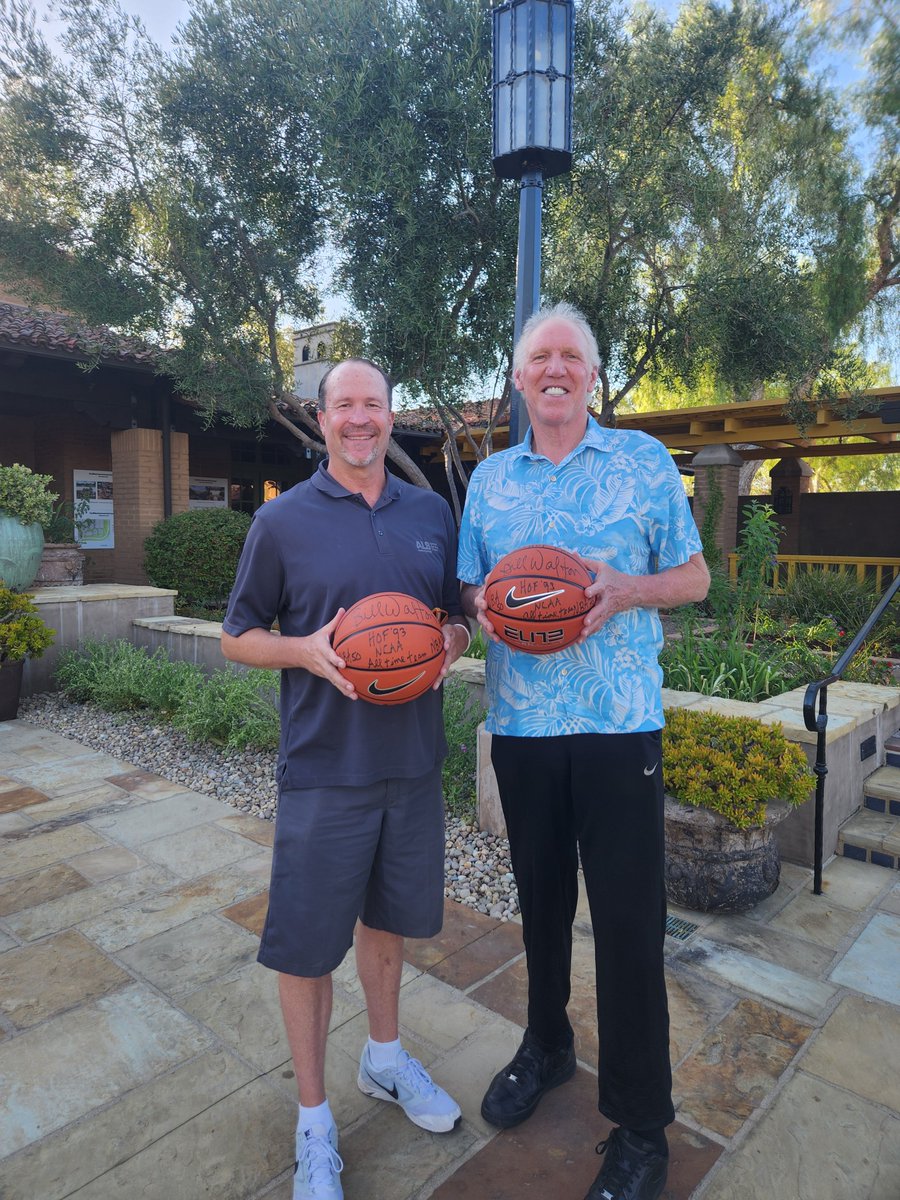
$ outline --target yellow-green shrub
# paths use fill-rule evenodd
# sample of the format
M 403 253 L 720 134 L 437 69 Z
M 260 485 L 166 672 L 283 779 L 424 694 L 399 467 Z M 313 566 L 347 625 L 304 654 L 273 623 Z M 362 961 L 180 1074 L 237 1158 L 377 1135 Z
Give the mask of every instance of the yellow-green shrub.
M 46 626 L 30 596 L 26 594 L 15 593 L 0 581 L 0 663 L 21 661 L 27 657 L 39 658 L 54 641 L 55 631 Z
M 767 801 L 780 800 L 796 807 L 807 798 L 814 779 L 802 748 L 785 737 L 780 726 L 764 724 L 753 718 L 728 716 L 682 708 L 667 709 L 663 741 L 664 784 L 666 792 L 681 803 L 718 812 L 739 829 L 761 826 L 764 821 Z

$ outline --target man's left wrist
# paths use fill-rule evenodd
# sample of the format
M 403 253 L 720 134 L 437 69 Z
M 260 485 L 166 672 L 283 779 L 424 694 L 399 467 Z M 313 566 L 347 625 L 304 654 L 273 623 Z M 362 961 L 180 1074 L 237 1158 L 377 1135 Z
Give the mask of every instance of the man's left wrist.
M 463 633 L 466 639 L 465 644 L 459 652 L 460 657 L 464 655 L 471 645 L 471 634 L 467 625 L 460 622 L 453 622 L 452 624 L 453 628 Z

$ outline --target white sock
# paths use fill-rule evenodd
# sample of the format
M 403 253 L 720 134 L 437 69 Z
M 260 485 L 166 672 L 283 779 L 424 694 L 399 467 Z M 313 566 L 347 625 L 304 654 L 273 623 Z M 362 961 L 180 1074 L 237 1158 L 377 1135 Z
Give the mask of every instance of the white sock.
M 335 1124 L 328 1100 L 326 1099 L 322 1104 L 309 1108 L 299 1105 L 298 1124 L 298 1130 L 304 1131 L 312 1129 L 318 1125 L 326 1131 Z
M 375 1070 L 383 1070 L 395 1065 L 402 1048 L 399 1038 L 390 1042 L 384 1043 L 378 1042 L 369 1037 L 368 1044 L 369 1057 Z

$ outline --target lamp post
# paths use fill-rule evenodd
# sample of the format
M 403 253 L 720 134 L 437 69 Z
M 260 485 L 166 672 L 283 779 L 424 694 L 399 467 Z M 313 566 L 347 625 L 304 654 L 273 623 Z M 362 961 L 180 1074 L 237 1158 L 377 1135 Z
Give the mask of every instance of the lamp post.
M 540 304 L 541 240 L 541 200 L 543 180 L 570 170 L 572 158 L 572 98 L 573 88 L 574 0 L 507 0 L 493 9 L 493 163 L 497 177 L 519 179 L 520 201 L 514 340 L 518 341 L 523 325 Z M 514 387 L 510 402 L 509 445 L 522 441 L 529 422 L 523 398 Z

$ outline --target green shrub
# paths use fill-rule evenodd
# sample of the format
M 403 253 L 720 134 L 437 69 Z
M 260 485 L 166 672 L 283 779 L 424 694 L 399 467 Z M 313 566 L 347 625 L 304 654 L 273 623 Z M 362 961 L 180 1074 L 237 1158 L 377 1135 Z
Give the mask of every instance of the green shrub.
M 763 613 L 760 617 L 759 639 L 747 645 L 740 627 L 728 631 L 718 626 L 710 631 L 698 631 L 696 621 L 681 619 L 681 638 L 667 640 L 660 655 L 665 687 L 750 702 L 757 702 L 828 676 L 847 639 L 831 619 L 825 618 L 810 625 L 795 623 L 784 626 Z M 842 675 L 846 681 L 873 683 L 888 686 L 897 684 L 888 665 L 872 660 L 884 650 L 876 641 L 863 646 Z
M 127 711 L 148 708 L 170 717 L 202 679 L 201 669 L 188 663 L 171 661 L 161 647 L 152 654 L 123 640 L 115 641 L 86 641 L 79 650 L 62 650 L 56 673 L 56 679 L 62 691 L 72 700 L 94 703 L 109 711 Z
M 666 710 L 666 725 L 663 732 L 664 785 L 667 792 L 681 803 L 718 812 L 739 829 L 761 826 L 765 820 L 766 802 L 781 799 L 793 806 L 800 805 L 808 796 L 815 779 L 801 747 L 787 740 L 779 726 L 763 724 L 752 718 L 727 716 L 682 708 Z
M 681 639 L 668 639 L 660 655 L 665 686 L 673 689 L 754 702 L 790 689 L 795 685 L 792 675 L 788 674 L 776 647 L 756 643 L 753 647 L 746 646 L 738 629 L 727 635 L 717 630 L 706 634 L 697 633 L 694 627 L 684 624 Z
M 79 650 L 64 650 L 55 676 L 60 687 L 71 700 L 93 703 L 108 711 L 149 709 L 169 720 L 192 740 L 206 740 L 234 749 L 256 748 L 269 749 L 278 745 L 279 719 L 276 705 L 278 674 L 273 671 L 224 669 L 207 678 L 201 668 L 189 663 L 170 660 L 161 647 L 152 654 L 125 641 L 108 642 L 86 641 Z
M 78 540 L 78 525 L 86 516 L 89 510 L 89 502 L 83 499 L 77 501 L 59 500 L 52 508 L 49 520 L 42 522 L 45 543 L 64 544 L 76 544 Z
M 228 509 L 202 509 L 176 514 L 157 524 L 145 543 L 145 568 L 150 582 L 155 586 L 178 590 L 180 604 L 220 609 L 225 605 L 234 583 L 238 561 L 251 520 L 249 515 Z
M 471 691 L 461 679 L 450 676 L 443 686 L 443 711 L 448 753 L 443 765 L 442 776 L 443 793 L 449 814 L 471 822 L 476 812 L 477 759 L 477 727 L 484 718 L 485 709 L 473 700 Z
M 876 605 L 877 597 L 871 585 L 859 582 L 853 574 L 823 569 L 814 569 L 796 573 L 781 593 L 773 599 L 773 611 L 778 615 L 802 622 L 813 623 L 826 616 L 831 616 L 837 625 L 852 635 L 861 627 Z
M 208 741 L 232 749 L 241 750 L 249 748 L 272 749 L 278 746 L 280 725 L 276 699 L 278 692 L 278 676 L 276 672 L 256 669 L 244 671 L 229 667 L 215 672 L 201 683 L 174 714 L 173 724 L 184 731 L 189 739 Z
M 48 628 L 41 617 L 39 609 L 30 596 L 14 592 L 0 581 L 0 664 L 41 657 L 54 640 L 55 630 Z
M 53 476 L 36 473 L 21 464 L 15 463 L 10 466 L 0 466 L 0 510 L 16 518 L 25 526 L 36 522 L 42 525 L 51 518 L 53 503 L 59 496 L 48 489 Z

